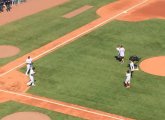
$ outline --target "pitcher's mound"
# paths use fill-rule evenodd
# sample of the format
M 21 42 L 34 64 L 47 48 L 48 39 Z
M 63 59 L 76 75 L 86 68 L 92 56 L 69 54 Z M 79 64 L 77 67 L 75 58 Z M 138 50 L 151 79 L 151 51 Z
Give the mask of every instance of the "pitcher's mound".
M 158 56 L 160 57 L 156 57 L 150 58 L 145 60 L 140 63 L 140 68 L 145 72 L 155 75 L 161 76 L 165 76 L 165 56 Z
M 51 120 L 47 115 L 37 112 L 18 112 L 7 116 L 1 119 L 4 120 Z
M 4 58 L 13 56 L 19 53 L 20 49 L 14 46 L 6 45 L 0 45 L 0 58 Z

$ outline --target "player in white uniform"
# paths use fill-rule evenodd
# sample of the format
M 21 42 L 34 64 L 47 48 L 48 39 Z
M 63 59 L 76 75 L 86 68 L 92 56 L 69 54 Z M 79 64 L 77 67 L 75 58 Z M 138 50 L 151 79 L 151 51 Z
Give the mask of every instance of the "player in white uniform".
M 34 77 L 35 71 L 34 73 L 35 68 L 33 67 L 31 67 L 29 74 L 30 81 L 26 84 L 29 86 L 32 86 L 30 85 L 35 86 L 34 81 Z
M 132 61 L 130 61 L 129 65 L 131 73 L 131 78 L 133 75 L 133 73 L 135 69 L 134 62 Z
M 125 50 L 125 48 L 121 45 L 119 49 L 119 51 L 120 59 L 121 63 L 124 63 Z
M 31 67 L 32 69 L 32 60 L 30 56 L 28 56 L 28 58 L 26 60 L 26 67 L 27 65 L 26 73 L 24 74 L 28 75 L 28 72 L 29 74 Z
M 132 73 L 128 70 L 126 73 L 126 78 L 124 82 L 124 86 L 127 88 L 131 87 L 130 86 L 131 74 Z
M 118 53 L 117 57 L 121 56 L 120 55 L 119 51 L 120 47 L 120 46 L 119 44 L 116 48 L 116 49 Z

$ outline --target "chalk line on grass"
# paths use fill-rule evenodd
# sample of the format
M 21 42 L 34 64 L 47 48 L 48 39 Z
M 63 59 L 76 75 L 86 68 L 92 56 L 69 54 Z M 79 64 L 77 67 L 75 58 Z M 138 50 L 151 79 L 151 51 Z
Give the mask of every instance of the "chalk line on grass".
M 112 118 L 118 120 L 124 120 L 124 119 L 112 116 L 100 113 L 88 110 L 85 109 L 72 106 L 63 104 L 61 103 L 55 102 L 48 100 L 36 97 L 24 94 L 11 91 L 7 91 L 7 90 L 0 89 L 0 92 L 2 92 L 15 95 L 23 97 L 32 99 L 44 102 L 49 103 L 56 105 L 57 105 L 69 108 L 81 111 L 93 114 L 106 117 Z

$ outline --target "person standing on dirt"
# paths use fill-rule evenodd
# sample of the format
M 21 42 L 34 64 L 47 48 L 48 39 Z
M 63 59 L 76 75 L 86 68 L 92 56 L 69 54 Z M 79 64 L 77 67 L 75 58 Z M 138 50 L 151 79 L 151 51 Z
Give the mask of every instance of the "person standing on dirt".
M 4 3 L 3 0 L 0 0 L 0 12 L 3 12 L 3 7 Z
M 26 62 L 26 73 L 25 73 L 28 77 L 29 72 L 30 74 L 30 70 L 32 67 L 32 60 L 30 56 L 28 56 L 28 57 L 25 62 Z
M 11 4 L 12 6 L 15 5 L 16 1 L 15 3 L 16 0 L 12 0 L 11 2 L 13 2 Z
M 6 11 L 9 12 L 11 8 L 11 0 L 6 0 L 5 4 L 6 6 Z

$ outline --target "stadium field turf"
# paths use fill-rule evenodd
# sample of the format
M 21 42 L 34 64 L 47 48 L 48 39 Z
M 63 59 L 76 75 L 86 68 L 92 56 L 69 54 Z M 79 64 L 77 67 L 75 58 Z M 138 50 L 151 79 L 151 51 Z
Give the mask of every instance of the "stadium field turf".
M 71 103 L 77 104 L 95 109 L 117 114 L 124 116 L 142 120 L 146 120 L 150 119 L 155 120 L 157 119 L 162 120 L 165 118 L 164 111 L 165 105 L 164 98 L 165 94 L 164 90 L 165 88 L 164 83 L 165 85 L 164 77 L 161 77 L 148 74 L 141 71 L 135 71 L 132 80 L 132 85 L 130 89 L 125 89 L 122 84 L 125 77 L 125 73 L 128 68 L 127 66 L 129 61 L 128 60 L 129 56 L 133 55 L 137 55 L 143 59 L 149 58 L 155 56 L 160 56 L 165 54 L 164 51 L 165 46 L 164 43 L 164 26 L 165 24 L 163 20 L 154 19 L 154 20 L 134 23 L 118 21 L 114 21 L 100 28 L 72 43 L 63 47 L 48 55 L 42 58 L 35 62 L 36 70 L 36 87 L 30 89 L 28 92 L 39 95 Z M 115 50 L 117 44 L 123 44 L 126 50 L 126 54 L 125 63 L 121 64 L 113 58 L 117 53 L 116 48 Z

